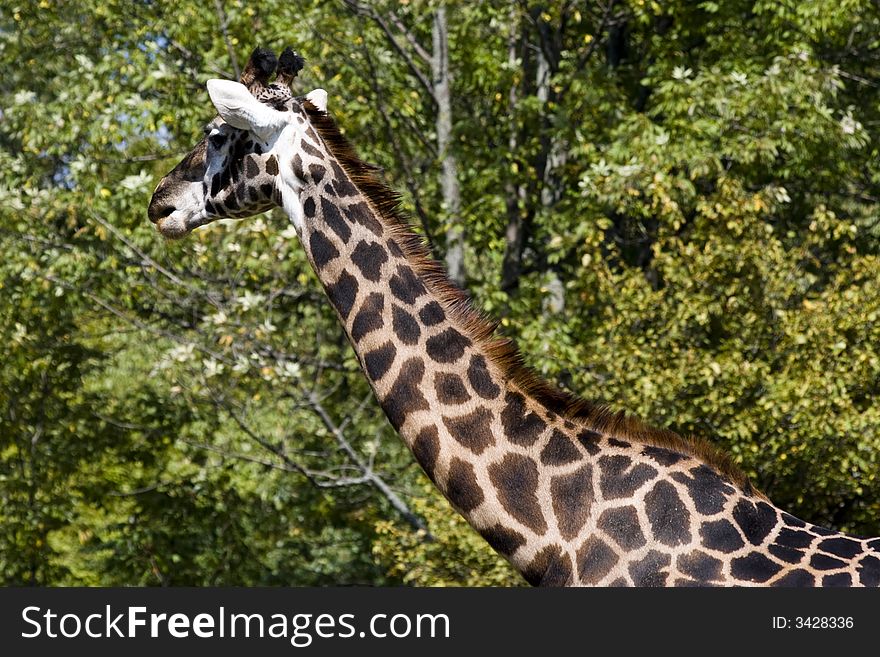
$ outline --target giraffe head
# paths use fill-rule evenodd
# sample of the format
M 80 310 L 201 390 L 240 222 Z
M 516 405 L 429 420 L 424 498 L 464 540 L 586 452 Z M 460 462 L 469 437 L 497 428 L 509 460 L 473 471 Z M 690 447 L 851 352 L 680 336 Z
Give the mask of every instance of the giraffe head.
M 278 60 L 271 51 L 259 48 L 254 51 L 238 82 L 214 79 L 207 82 L 208 93 L 219 115 L 204 127 L 205 137 L 157 184 L 148 209 L 148 216 L 165 237 L 181 238 L 195 228 L 221 218 L 243 218 L 261 213 L 295 195 L 298 178 L 292 170 L 290 163 L 308 125 L 304 104 L 308 103 L 322 112 L 326 110 L 326 92 L 318 88 L 304 97 L 294 97 L 289 85 L 304 63 L 302 58 L 288 47 Z M 277 79 L 270 84 L 269 79 L 277 70 Z

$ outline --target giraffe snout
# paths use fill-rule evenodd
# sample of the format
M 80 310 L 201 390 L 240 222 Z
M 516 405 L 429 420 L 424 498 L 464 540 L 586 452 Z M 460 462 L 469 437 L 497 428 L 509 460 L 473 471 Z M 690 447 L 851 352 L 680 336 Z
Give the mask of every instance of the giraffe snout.
M 152 201 L 148 208 L 148 216 L 151 222 L 155 224 L 161 219 L 171 215 L 176 209 L 173 205 L 153 202 Z
M 159 184 L 154 192 L 148 207 L 147 213 L 151 222 L 155 224 L 161 219 L 170 215 L 177 209 L 168 199 L 167 189 L 165 183 L 165 179 Z

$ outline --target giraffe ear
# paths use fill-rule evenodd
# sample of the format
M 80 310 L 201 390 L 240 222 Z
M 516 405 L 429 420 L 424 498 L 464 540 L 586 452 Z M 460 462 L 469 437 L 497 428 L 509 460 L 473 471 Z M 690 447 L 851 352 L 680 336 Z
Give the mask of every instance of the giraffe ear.
M 316 108 L 323 112 L 327 112 L 327 105 L 328 93 L 323 89 L 318 88 L 310 92 L 306 95 L 306 99 L 312 103 Z
M 266 139 L 275 131 L 282 127 L 287 122 L 284 114 L 258 101 L 243 84 L 233 81 L 216 79 L 212 79 L 207 81 L 207 87 L 209 95 L 220 116 L 228 123 L 234 127 L 252 131 L 262 139 Z

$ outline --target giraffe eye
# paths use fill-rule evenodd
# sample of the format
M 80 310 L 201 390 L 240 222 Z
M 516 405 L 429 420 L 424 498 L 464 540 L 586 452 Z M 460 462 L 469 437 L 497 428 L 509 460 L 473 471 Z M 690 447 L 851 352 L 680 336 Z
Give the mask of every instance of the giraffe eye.
M 226 135 L 223 134 L 216 130 L 214 130 L 208 135 L 208 139 L 211 144 L 214 148 L 218 149 L 223 146 L 226 140 Z

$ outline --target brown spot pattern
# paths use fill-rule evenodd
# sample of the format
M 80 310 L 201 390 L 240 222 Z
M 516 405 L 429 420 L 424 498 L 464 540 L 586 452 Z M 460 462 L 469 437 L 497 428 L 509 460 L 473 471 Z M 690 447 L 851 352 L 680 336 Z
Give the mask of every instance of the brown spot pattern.
M 327 289 L 328 295 L 332 303 L 339 313 L 343 320 L 347 319 L 355 301 L 359 287 L 356 278 L 344 270 L 340 275 L 335 283 L 328 286 Z
M 671 556 L 652 549 L 642 560 L 632 563 L 629 567 L 629 572 L 635 586 L 640 587 L 660 587 L 665 586 L 669 573 L 664 571 L 671 563 Z
M 503 555 L 508 556 L 513 554 L 520 547 L 526 543 L 526 539 L 523 535 L 516 531 L 499 524 L 478 530 L 480 533 L 493 549 Z
M 608 500 L 630 497 L 643 485 L 657 475 L 657 470 L 650 466 L 642 463 L 634 464 L 631 458 L 622 455 L 602 456 L 598 461 L 601 473 L 599 482 L 603 497 Z
M 653 535 L 660 542 L 670 547 L 689 543 L 691 539 L 690 528 L 690 514 L 684 505 L 675 488 L 670 482 L 660 480 L 645 496 L 645 508 Z
M 452 437 L 458 442 L 476 454 L 480 454 L 488 447 L 496 443 L 490 427 L 493 417 L 490 410 L 480 407 L 470 413 L 460 417 L 443 417 L 443 422 Z
M 402 343 L 408 345 L 413 345 L 417 344 L 421 335 L 421 330 L 414 317 L 400 306 L 394 305 L 392 309 L 392 326 L 395 334 Z
M 415 457 L 418 462 L 432 481 L 436 480 L 435 469 L 440 447 L 437 427 L 432 425 L 424 428 L 419 432 L 413 442 L 412 450 Z
M 384 247 L 375 242 L 360 241 L 357 245 L 351 255 L 352 260 L 366 279 L 375 282 L 379 282 L 382 265 L 388 260 L 388 254 Z
M 540 586 L 545 587 L 562 587 L 569 586 L 572 582 L 573 577 L 571 561 L 570 557 L 559 549 L 555 558 L 551 559 L 549 564 L 543 576 L 540 581 Z
M 311 234 L 309 241 L 309 246 L 316 268 L 319 272 L 332 260 L 339 256 L 339 252 L 336 247 L 332 244 L 322 232 L 318 230 L 314 230 Z
M 396 354 L 396 348 L 393 343 L 388 342 L 380 347 L 367 353 L 364 357 L 365 370 L 372 381 L 377 382 L 387 373 L 394 361 Z
M 523 395 L 516 392 L 508 392 L 505 397 L 505 407 L 501 414 L 501 421 L 504 428 L 506 437 L 515 444 L 523 446 L 530 446 L 535 442 L 546 427 L 546 423 L 535 413 L 527 409 Z
M 595 431 L 585 429 L 577 434 L 577 439 L 590 455 L 596 456 L 600 450 L 598 443 L 601 438 L 601 434 Z
M 529 584 L 533 586 L 542 585 L 545 577 L 554 561 L 557 561 L 561 554 L 561 549 L 555 545 L 548 545 L 535 555 L 530 563 L 523 569 L 523 575 Z
M 383 233 L 383 228 L 381 223 L 375 218 L 367 205 L 363 202 L 359 202 L 346 207 L 344 211 L 349 221 L 355 223 L 365 226 L 369 230 L 378 237 L 382 237 Z
M 434 386 L 439 402 L 446 404 L 460 404 L 466 402 L 472 398 L 466 389 L 460 377 L 454 374 L 441 372 L 435 375 Z
M 414 357 L 404 362 L 400 369 L 397 379 L 383 400 L 383 407 L 393 426 L 399 430 L 408 415 L 414 412 L 429 409 L 428 403 L 420 391 L 419 386 L 424 376 L 425 369 L 424 364 L 420 358 Z
M 454 456 L 451 461 L 446 483 L 446 494 L 452 504 L 465 513 L 471 511 L 479 506 L 484 498 L 482 490 L 479 486 L 472 465 Z
M 552 479 L 550 488 L 553 508 L 561 535 L 568 541 L 577 535 L 589 517 L 592 503 L 592 468 L 588 464 L 569 474 L 558 476 Z
M 520 454 L 508 453 L 501 461 L 491 464 L 488 469 L 490 479 L 497 492 L 499 501 L 508 513 L 538 535 L 543 535 L 548 528 L 537 498 L 538 470 L 534 461 Z
M 638 549 L 646 544 L 646 540 L 640 527 L 637 512 L 633 506 L 607 509 L 600 515 L 597 526 L 623 549 L 629 551 Z
M 442 332 L 429 338 L 426 342 L 426 350 L 429 356 L 435 361 L 441 363 L 451 363 L 456 361 L 461 358 L 465 350 L 471 343 L 469 339 L 453 328 L 448 328 Z
M 595 585 L 605 577 L 614 567 L 618 561 L 618 556 L 611 547 L 597 536 L 590 536 L 579 549 L 577 553 L 578 570 L 583 583 L 589 585 Z
M 565 465 L 579 459 L 582 455 L 572 442 L 570 437 L 555 428 L 551 433 L 549 440 L 541 452 L 540 457 L 542 463 L 546 465 L 559 466 Z
M 393 295 L 406 304 L 413 305 L 417 298 L 425 294 L 426 290 L 424 286 L 409 266 L 404 264 L 400 264 L 389 282 L 389 286 Z
M 341 215 L 338 208 L 333 204 L 326 200 L 328 199 L 321 197 L 321 208 L 323 220 L 340 239 L 346 245 L 351 235 L 351 230 L 348 224 Z
M 445 313 L 439 303 L 435 301 L 431 301 L 423 307 L 419 313 L 420 320 L 427 326 L 433 326 L 442 322 L 446 319 Z
M 468 379 L 472 387 L 477 394 L 484 399 L 491 400 L 497 398 L 501 391 L 500 387 L 493 381 L 487 366 L 485 358 L 482 355 L 476 354 L 471 357 L 467 372 Z M 427 305 L 423 310 L 428 309 Z M 442 315 L 442 308 L 440 312 Z
M 353 320 L 351 334 L 353 341 L 358 342 L 370 332 L 381 329 L 384 324 L 382 316 L 384 308 L 384 297 L 381 293 L 373 292 L 367 296 Z

